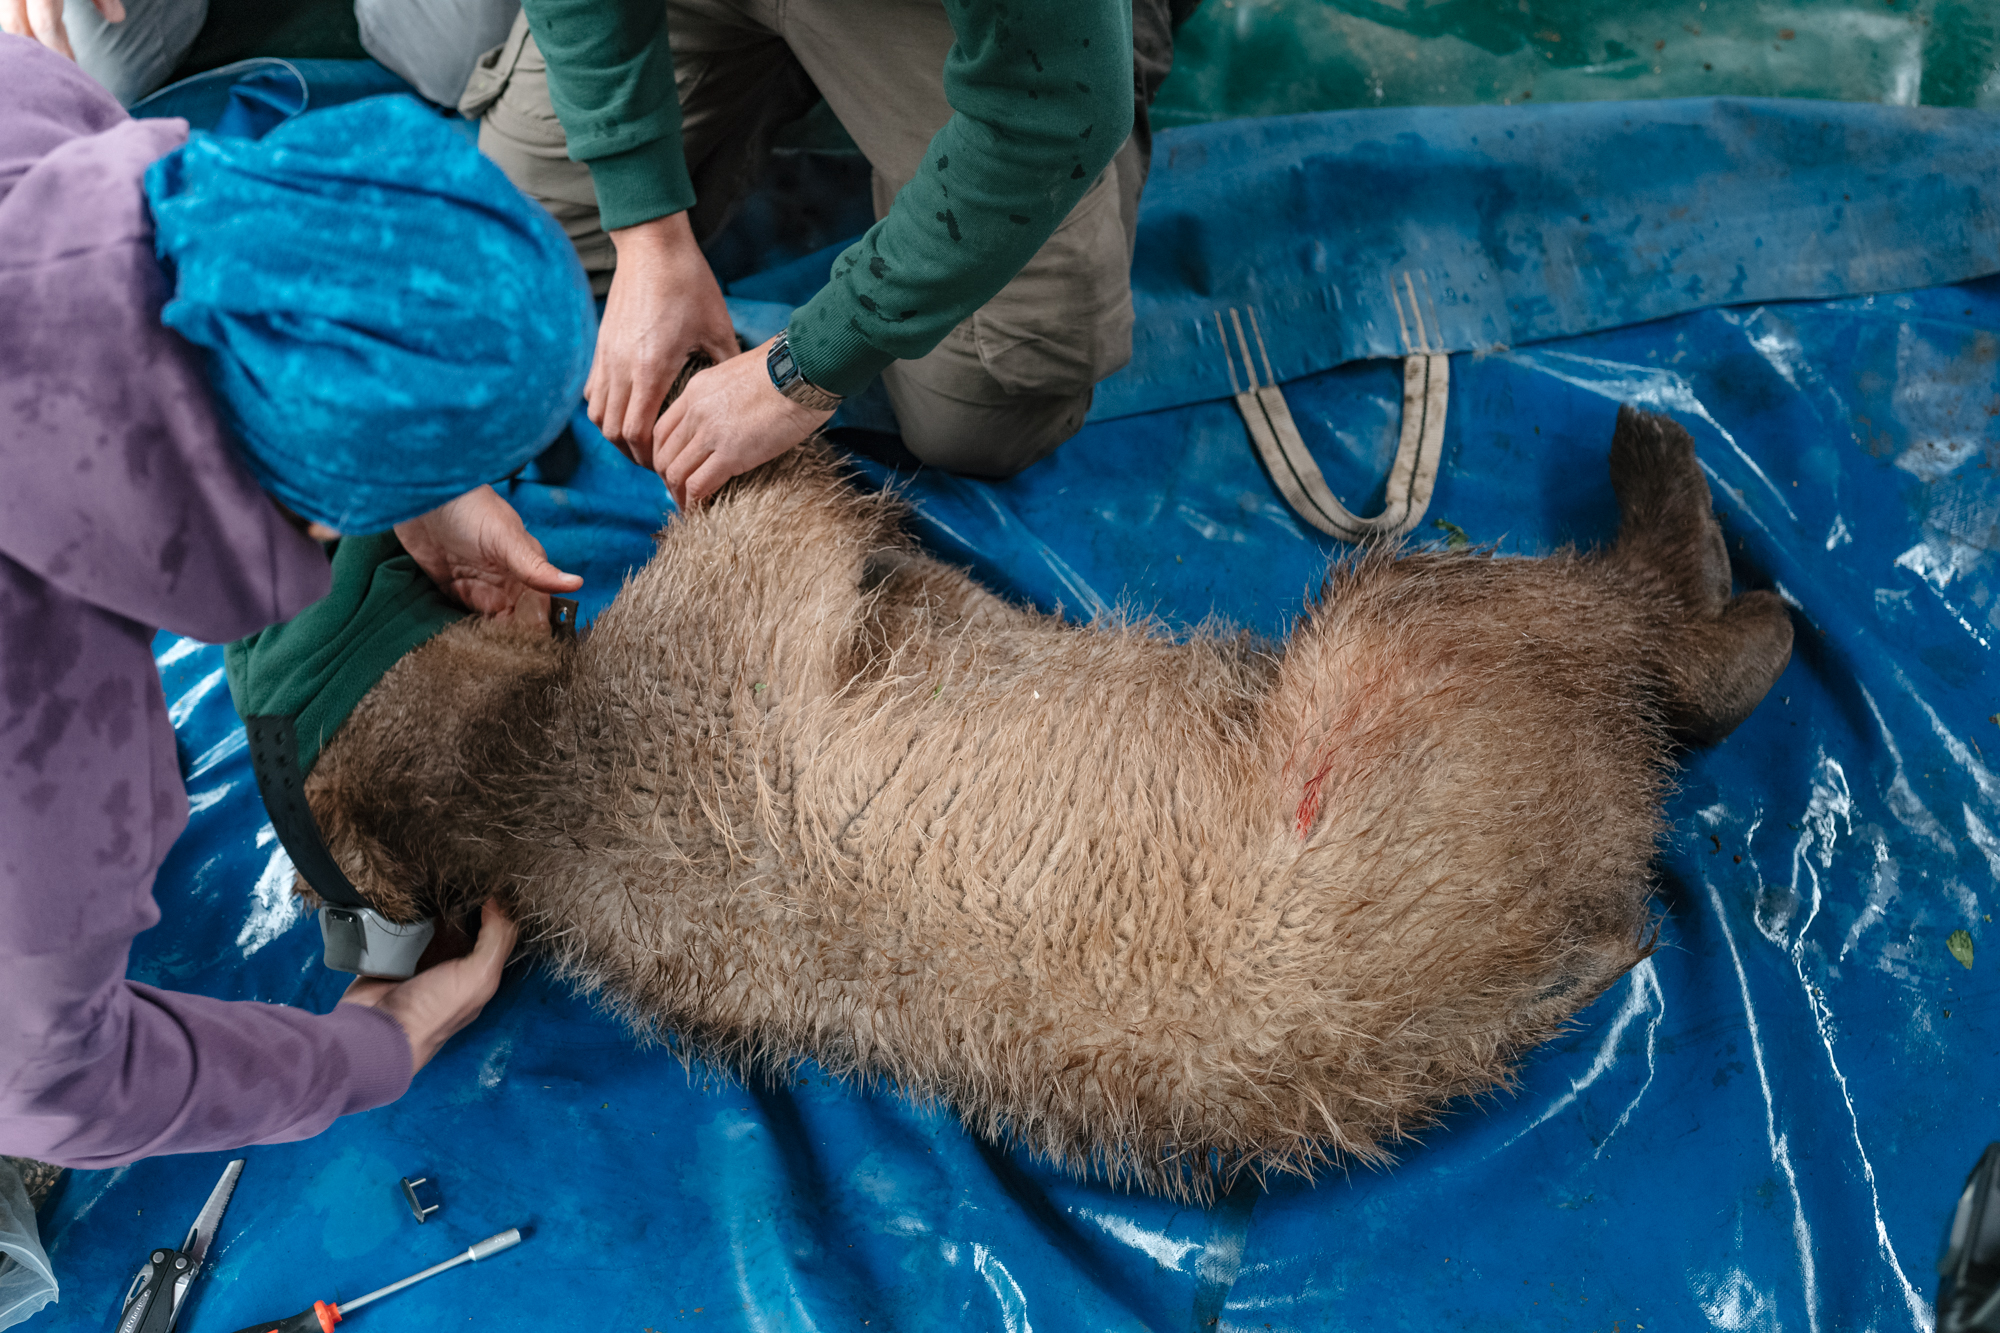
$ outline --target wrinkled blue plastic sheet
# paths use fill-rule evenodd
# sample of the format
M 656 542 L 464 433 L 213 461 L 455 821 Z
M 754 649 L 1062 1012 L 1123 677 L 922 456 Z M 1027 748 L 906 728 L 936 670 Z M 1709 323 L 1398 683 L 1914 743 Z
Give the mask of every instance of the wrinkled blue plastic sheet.
M 415 93 L 410 83 L 373 61 L 251 57 L 174 83 L 132 105 L 131 114 L 141 118 L 175 117 L 185 119 L 195 128 L 244 137 L 257 137 L 292 115 L 376 95 Z
M 1255 311 L 1259 376 L 1267 359 L 1280 382 L 1360 359 L 1402 356 L 1416 350 L 1490 351 L 1734 303 L 1872 294 L 1965 280 L 2000 270 L 2000 113 L 1776 99 L 1700 98 L 1656 102 L 1384 109 L 1220 122 L 1159 135 L 1143 202 L 1133 271 L 1134 359 L 1098 387 L 1092 421 L 1222 398 L 1243 385 L 1240 354 L 1231 375 L 1216 314 Z M 732 286 L 732 294 L 799 304 L 823 283 L 835 250 Z
M 1073 1182 L 967 1137 L 947 1114 L 806 1075 L 746 1089 L 646 1050 L 527 964 L 401 1100 L 306 1143 L 253 1149 L 212 1273 L 183 1327 L 209 1333 L 376 1285 L 510 1224 L 533 1229 L 519 1250 L 355 1316 L 381 1328 L 794 1328 L 1632 1328 L 1923 1328 L 1938 1230 L 1964 1170 L 2000 1123 L 1992 877 L 2000 852 L 2000 779 L 1993 770 L 1996 480 L 2000 282 L 1885 298 L 1721 310 L 1484 359 L 1460 356 L 1433 514 L 1511 552 L 1609 536 L 1615 509 L 1601 461 L 1618 401 L 1669 410 L 1697 436 L 1743 585 L 1777 587 L 1798 604 L 1798 653 L 1771 697 L 1740 731 L 1684 771 L 1662 860 L 1663 947 L 1525 1066 L 1520 1093 L 1461 1108 L 1391 1170 L 1240 1190 L 1211 1209 L 1186 1208 Z M 1123 599 L 1185 621 L 1217 610 L 1271 632 L 1296 613 L 1329 554 L 1272 496 L 1227 405 L 1094 426 L 1024 478 L 997 486 L 921 476 L 907 484 L 925 536 L 1012 592 L 1072 608 Z M 135 945 L 133 976 L 224 996 L 329 1006 L 342 980 L 324 971 L 258 807 L 214 649 L 163 640 L 160 654 L 196 813 L 160 878 L 164 922 Z M 166 1158 L 72 1178 L 47 1227 L 65 1295 L 43 1326 L 97 1329 L 143 1247 L 179 1237 L 224 1159 Z M 584 459 L 568 487 L 521 482 L 514 499 L 601 606 L 625 561 L 642 557 L 664 497 L 582 426 Z M 1391 448 L 1399 378 L 1372 364 L 1288 385 L 1296 416 L 1340 485 L 1376 475 Z M 394 1195 L 400 1175 L 441 1176 L 446 1209 L 419 1229 Z M 1969 972 L 1945 948 L 1965 928 L 1979 951 Z
M 1669 411 L 1696 435 L 1743 586 L 1777 587 L 1799 608 L 1796 658 L 1763 707 L 1724 745 L 1689 758 L 1660 860 L 1663 947 L 1524 1065 L 1519 1091 L 1458 1108 L 1389 1170 L 1241 1187 L 1205 1210 L 1121 1194 L 968 1137 L 946 1111 L 803 1072 L 747 1087 L 634 1044 L 617 1026 L 522 961 L 487 1010 L 394 1105 L 344 1120 L 311 1142 L 254 1149 L 214 1259 L 181 1328 L 216 1333 L 378 1286 L 513 1224 L 530 1229 L 524 1246 L 356 1314 L 364 1328 L 873 1329 L 1885 1329 L 1926 1327 L 1937 1238 L 1964 1171 L 2000 1125 L 1992 876 L 2000 867 L 2000 779 L 1983 747 L 2000 742 L 1990 644 L 1999 627 L 2000 280 L 1889 296 L 1721 308 L 1492 355 L 1458 355 L 1429 537 L 1465 536 L 1516 554 L 1609 537 L 1616 517 L 1603 459 L 1618 402 Z M 1292 517 L 1257 468 L 1232 404 L 1212 402 L 1094 425 L 1024 477 L 1001 484 L 902 474 L 921 537 L 1004 591 L 1079 617 L 1120 601 L 1184 624 L 1213 614 L 1281 633 L 1336 552 Z M 338 995 L 257 802 L 215 649 L 163 638 L 158 649 L 195 813 L 159 878 L 163 923 L 134 944 L 135 978 L 222 996 L 328 1007 Z M 228 1155 L 201 1155 L 73 1176 L 43 1219 L 65 1295 L 39 1327 L 101 1330 L 145 1250 L 180 1237 Z M 665 495 L 578 419 L 573 473 L 552 454 L 513 486 L 513 498 L 559 564 L 587 575 L 586 611 L 600 610 L 663 517 Z M 1292 380 L 1286 397 L 1335 490 L 1355 504 L 1379 489 L 1395 442 L 1401 380 L 1394 363 L 1364 362 Z M 445 1210 L 419 1228 L 396 1196 L 398 1176 L 439 1176 Z M 1945 947 L 1962 928 L 1977 950 L 1968 970 Z

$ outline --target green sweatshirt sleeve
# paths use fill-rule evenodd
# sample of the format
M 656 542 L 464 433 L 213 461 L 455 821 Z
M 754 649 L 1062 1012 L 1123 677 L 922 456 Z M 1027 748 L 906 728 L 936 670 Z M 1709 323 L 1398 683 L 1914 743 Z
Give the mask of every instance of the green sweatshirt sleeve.
M 530 28 L 547 64 L 551 101 L 566 134 L 569 157 L 589 165 L 605 230 L 613 230 L 686 210 L 696 201 L 681 144 L 681 118 L 663 2 L 659 0 L 524 0 Z
M 787 335 L 800 371 L 812 383 L 840 395 L 856 393 L 893 360 L 920 358 L 1017 275 L 1119 150 L 1134 121 L 1130 0 L 944 0 L 956 37 L 943 71 L 945 96 L 955 113 L 933 139 L 922 168 L 898 194 L 888 214 L 835 260 L 829 282 L 793 315 Z

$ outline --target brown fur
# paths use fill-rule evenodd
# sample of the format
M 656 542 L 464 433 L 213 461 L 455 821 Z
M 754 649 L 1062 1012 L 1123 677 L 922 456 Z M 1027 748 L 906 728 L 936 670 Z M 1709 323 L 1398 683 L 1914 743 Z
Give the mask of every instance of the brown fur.
M 1512 1063 L 1650 950 L 1649 878 L 1671 730 L 1714 740 L 1745 717 L 1789 659 L 1791 622 L 1771 593 L 1730 597 L 1727 558 L 1689 438 L 1671 421 L 1622 413 L 1611 463 L 1625 519 L 1617 545 L 1600 555 L 1365 554 L 1334 566 L 1322 595 L 1281 646 L 1212 635 L 1178 642 L 1146 624 L 1071 625 L 1008 605 L 906 542 L 894 499 L 857 492 L 811 449 L 738 480 L 710 507 L 679 518 L 578 647 L 492 624 L 463 622 L 402 661 L 327 747 L 308 788 L 330 846 L 354 880 L 393 916 L 455 911 L 497 892 L 559 966 L 648 1033 L 672 1028 L 702 1053 L 744 1070 L 804 1058 L 950 1102 L 974 1130 L 1149 1190 L 1200 1198 L 1239 1172 L 1306 1171 L 1341 1156 L 1375 1162 L 1452 1098 L 1506 1084 Z

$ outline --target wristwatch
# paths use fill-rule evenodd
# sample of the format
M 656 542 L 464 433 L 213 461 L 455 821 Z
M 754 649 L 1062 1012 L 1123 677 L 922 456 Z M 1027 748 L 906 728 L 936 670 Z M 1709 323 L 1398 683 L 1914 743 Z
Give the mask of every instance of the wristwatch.
M 767 368 L 773 385 L 788 399 L 812 411 L 832 411 L 842 403 L 843 397 L 816 386 L 806 379 L 797 366 L 786 335 L 781 334 L 772 345 L 767 355 Z

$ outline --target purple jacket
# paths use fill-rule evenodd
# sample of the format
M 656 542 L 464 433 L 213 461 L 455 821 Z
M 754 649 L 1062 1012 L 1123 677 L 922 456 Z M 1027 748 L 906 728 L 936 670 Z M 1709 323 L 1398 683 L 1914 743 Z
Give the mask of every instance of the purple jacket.
M 328 591 L 328 565 L 316 546 L 289 526 L 229 450 L 194 350 L 158 322 L 166 291 L 140 183 L 146 166 L 187 139 L 185 121 L 130 119 L 113 98 L 69 62 L 25 38 L 0 35 L 0 1152 L 95 1169 L 163 1152 L 216 1150 L 313 1136 L 339 1116 L 395 1100 L 410 1081 L 410 1046 L 393 1018 L 348 1004 L 325 1016 L 271 1004 L 225 1002 L 125 981 L 130 940 L 160 919 L 150 892 L 156 870 L 187 820 L 188 806 L 150 642 L 157 626 L 207 641 L 227 641 L 291 616 Z

